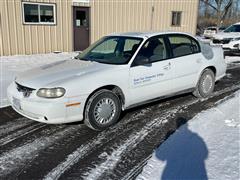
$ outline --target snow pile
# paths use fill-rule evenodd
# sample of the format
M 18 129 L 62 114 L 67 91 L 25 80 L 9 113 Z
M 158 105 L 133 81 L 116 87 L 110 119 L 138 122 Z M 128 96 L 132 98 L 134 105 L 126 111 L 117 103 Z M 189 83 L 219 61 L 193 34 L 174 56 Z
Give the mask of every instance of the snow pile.
M 62 60 L 68 59 L 72 57 L 77 55 L 77 53 L 72 52 L 74 53 L 60 53 L 56 54 L 52 53 L 48 54 L 26 55 L 6 56 L 4 56 L 0 57 L 0 103 L 0 107 L 3 107 L 8 105 L 7 96 L 7 91 L 6 91 L 9 84 L 13 81 L 15 76 L 19 73 L 39 66 L 55 62 Z
M 178 179 L 216 179 L 220 180 L 233 179 L 240 179 L 240 144 L 239 140 L 240 130 L 240 91 L 238 91 L 233 98 L 224 101 L 216 107 L 208 110 L 199 114 L 182 127 L 172 135 L 156 150 L 143 169 L 142 173 L 137 178 L 138 180 Z
M 226 56 L 225 58 L 225 62 L 229 64 L 230 63 L 240 63 L 240 56 Z

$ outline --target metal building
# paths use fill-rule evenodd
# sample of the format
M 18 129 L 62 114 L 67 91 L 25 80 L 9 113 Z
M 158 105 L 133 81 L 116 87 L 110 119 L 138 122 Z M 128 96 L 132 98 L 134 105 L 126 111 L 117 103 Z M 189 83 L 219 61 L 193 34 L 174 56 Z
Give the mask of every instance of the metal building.
M 194 34 L 196 33 L 196 28 L 199 0 L 0 0 L 0 56 L 20 54 L 24 54 L 45 53 L 57 51 L 66 51 L 83 50 L 91 43 L 105 35 L 116 32 L 139 31 L 164 31 L 168 30 L 188 32 Z

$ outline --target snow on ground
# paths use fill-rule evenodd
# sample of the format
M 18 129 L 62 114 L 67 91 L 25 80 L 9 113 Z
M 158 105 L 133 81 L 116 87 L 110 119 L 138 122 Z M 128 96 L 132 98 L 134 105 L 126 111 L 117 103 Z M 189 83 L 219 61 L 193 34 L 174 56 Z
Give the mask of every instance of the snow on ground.
M 26 55 L 6 56 L 4 56 L 0 57 L 0 86 L 0 107 L 3 107 L 8 105 L 7 96 L 7 91 L 6 91 L 9 84 L 13 81 L 15 76 L 19 73 L 35 67 L 39 67 L 39 66 L 67 59 L 76 55 L 77 54 L 73 52 L 71 53 L 60 53 L 56 54 L 52 53 L 46 54 Z
M 196 116 L 186 124 L 182 126 L 172 135 L 157 149 L 155 151 L 143 169 L 142 173 L 137 178 L 138 180 L 171 179 L 214 179 L 221 180 L 240 179 L 240 143 L 239 139 L 240 135 L 240 90 L 231 98 L 228 97 L 217 104 L 216 108 L 212 108 L 201 113 Z
M 28 162 L 39 154 L 39 152 L 45 148 L 50 146 L 57 141 L 61 141 L 71 133 L 75 133 L 79 131 L 80 126 L 69 126 L 62 130 L 63 131 L 56 132 L 55 133 L 53 129 L 49 129 L 45 131 L 45 135 L 39 138 L 34 139 L 33 141 L 25 144 L 21 146 L 15 148 L 7 152 L 1 154 L 0 157 L 0 172 L 1 176 L 3 176 L 10 175 L 16 168 L 20 169 L 24 167 Z M 53 127 L 57 130 L 58 129 L 63 127 L 57 126 Z M 39 125 L 42 126 L 47 126 L 45 125 Z

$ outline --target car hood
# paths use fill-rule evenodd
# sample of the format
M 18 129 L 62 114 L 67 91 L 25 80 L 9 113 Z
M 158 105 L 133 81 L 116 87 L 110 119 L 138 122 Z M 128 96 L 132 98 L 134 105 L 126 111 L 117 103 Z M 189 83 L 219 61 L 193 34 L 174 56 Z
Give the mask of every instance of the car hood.
M 219 33 L 218 33 L 213 36 L 215 40 L 216 39 L 220 39 L 219 40 L 230 38 L 235 38 L 240 36 L 240 33 L 236 32 L 231 32 L 227 33 L 225 32 L 221 32 Z
M 24 86 L 37 89 L 37 88 L 48 87 L 52 87 L 63 82 L 67 80 L 69 80 L 77 76 L 82 76 L 93 72 L 100 71 L 107 68 L 112 65 L 103 64 L 95 62 L 76 60 L 68 59 L 70 60 L 66 60 L 53 63 L 38 67 L 24 72 L 19 74 L 16 78 L 16 82 Z

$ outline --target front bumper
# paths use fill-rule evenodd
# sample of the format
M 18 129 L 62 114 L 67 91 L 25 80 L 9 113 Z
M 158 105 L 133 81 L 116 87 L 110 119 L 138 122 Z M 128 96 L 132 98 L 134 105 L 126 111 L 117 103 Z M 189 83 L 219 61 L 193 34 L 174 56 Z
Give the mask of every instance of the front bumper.
M 224 54 L 225 56 L 232 55 L 240 55 L 240 50 L 235 48 L 235 49 L 230 48 L 226 47 L 223 47 Z
M 239 53 L 240 51 L 240 50 L 236 48 L 227 48 L 223 47 L 224 52 L 225 51 Z
M 12 83 L 8 88 L 7 93 L 8 91 L 8 98 L 10 103 L 14 110 L 18 112 L 20 114 L 30 119 L 40 122 L 51 124 L 57 124 L 73 122 L 82 120 L 83 118 L 83 112 L 84 102 L 85 104 L 84 98 L 80 96 L 73 99 L 69 98 L 65 98 L 63 97 L 55 99 L 49 99 L 41 98 L 35 95 L 37 93 L 33 91 L 29 98 L 23 97 L 23 93 L 17 91 L 15 83 Z M 81 104 L 76 106 L 65 106 L 70 102 L 81 102 Z

